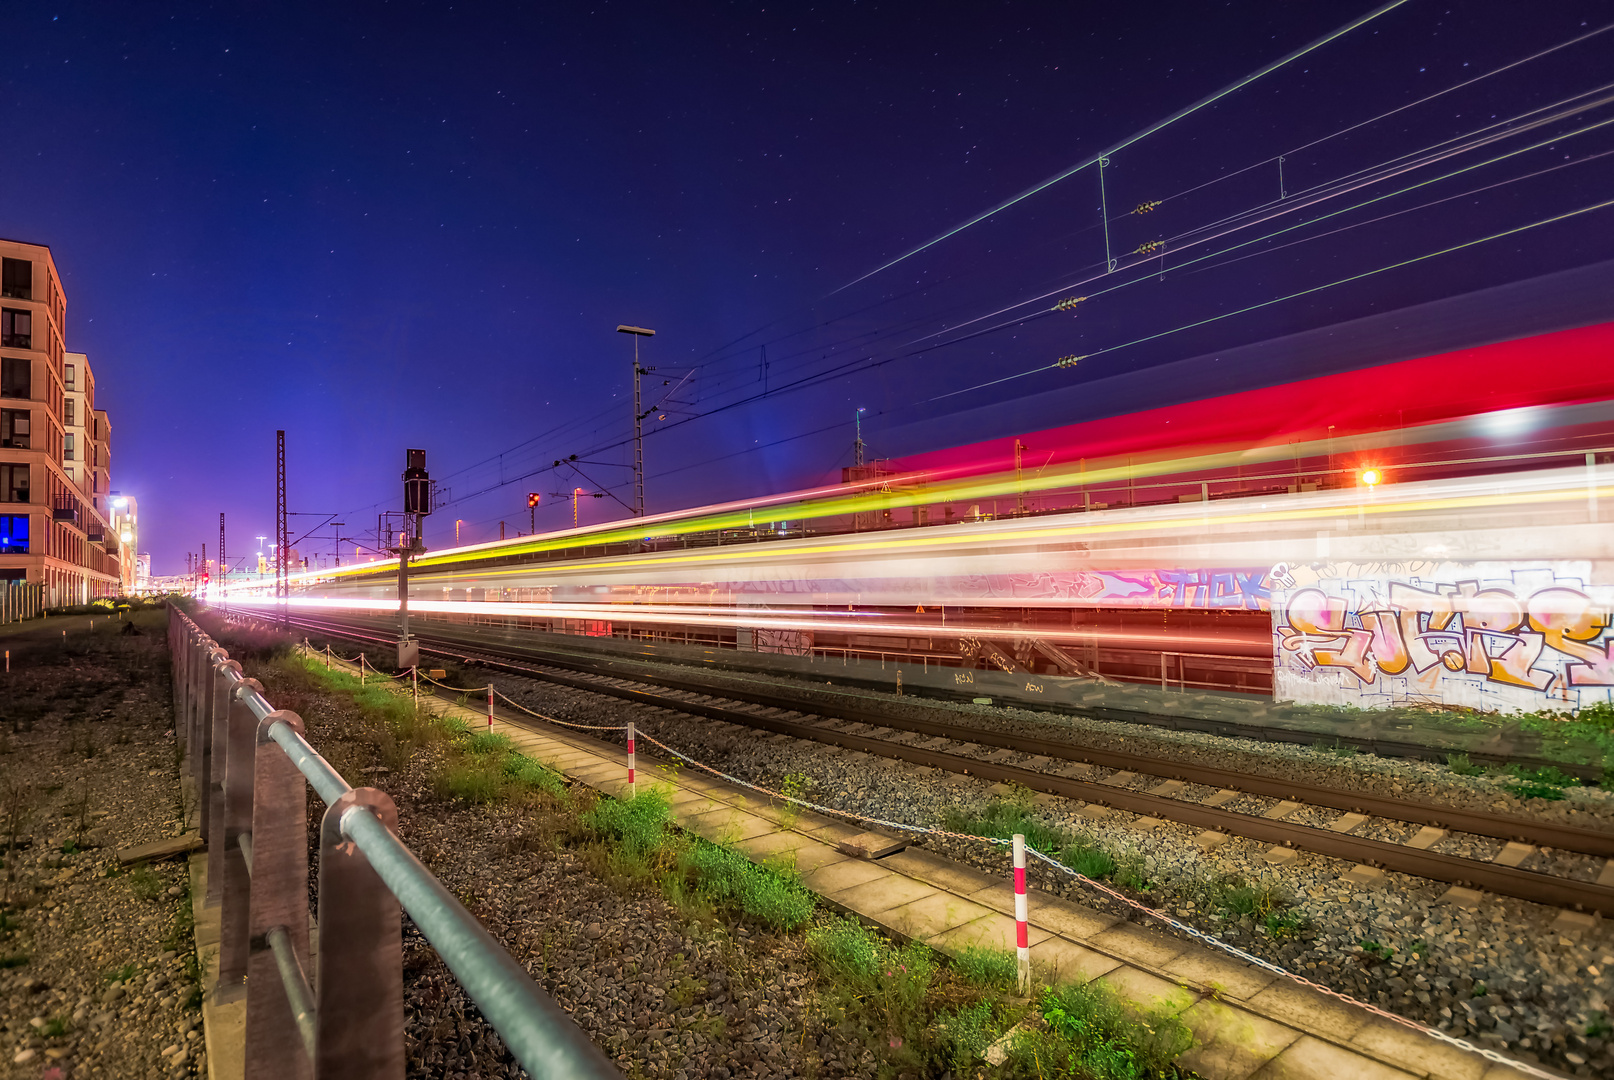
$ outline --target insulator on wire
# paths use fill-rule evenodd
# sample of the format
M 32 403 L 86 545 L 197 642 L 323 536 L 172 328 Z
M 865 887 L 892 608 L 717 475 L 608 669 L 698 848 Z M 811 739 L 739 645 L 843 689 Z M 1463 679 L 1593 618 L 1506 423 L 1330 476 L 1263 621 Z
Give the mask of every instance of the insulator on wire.
M 1164 241 L 1158 240 L 1154 240 L 1140 245 L 1134 252 L 1134 254 L 1141 255 L 1149 255 L 1162 249 L 1166 246 Z
M 1074 309 L 1077 305 L 1087 300 L 1087 298 L 1078 296 L 1064 299 L 1057 303 L 1054 307 L 1054 311 L 1066 311 Z
M 1145 214 L 1157 208 L 1162 204 L 1162 200 L 1152 200 L 1140 204 L 1134 209 L 1133 214 Z
M 1054 365 L 1057 368 L 1067 368 L 1074 367 L 1079 361 L 1086 357 L 1079 355 L 1068 355 L 1058 359 Z

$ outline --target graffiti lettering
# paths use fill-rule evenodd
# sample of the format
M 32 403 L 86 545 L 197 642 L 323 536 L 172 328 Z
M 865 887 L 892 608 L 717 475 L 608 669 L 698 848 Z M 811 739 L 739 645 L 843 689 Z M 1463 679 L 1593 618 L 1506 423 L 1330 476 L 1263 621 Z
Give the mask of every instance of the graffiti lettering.
M 1483 683 L 1541 693 L 1563 693 L 1567 687 L 1614 687 L 1614 639 L 1601 640 L 1612 624 L 1609 611 L 1582 590 L 1556 585 L 1521 595 L 1510 589 L 1466 579 L 1432 589 L 1394 580 L 1368 602 L 1330 594 L 1315 586 L 1291 592 L 1276 621 L 1278 666 L 1294 665 L 1300 674 L 1333 667 L 1351 673 L 1363 687 L 1374 685 L 1380 676 L 1408 676 L 1428 691 L 1453 675 L 1478 676 Z

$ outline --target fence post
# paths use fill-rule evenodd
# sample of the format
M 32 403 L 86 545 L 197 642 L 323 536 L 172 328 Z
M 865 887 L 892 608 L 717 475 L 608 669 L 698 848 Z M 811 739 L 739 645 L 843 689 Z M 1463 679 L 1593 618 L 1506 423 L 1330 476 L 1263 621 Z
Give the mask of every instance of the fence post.
M 260 682 L 249 678 L 236 686 L 227 721 L 222 855 L 221 910 L 219 954 L 219 999 L 224 1002 L 236 998 L 248 973 L 251 875 L 241 844 L 243 834 L 250 836 L 253 820 L 254 755 L 258 721 L 244 699 L 250 692 L 263 692 Z
M 1014 834 L 1012 839 L 1013 851 L 1018 989 L 1020 996 L 1027 996 L 1030 991 L 1031 969 L 1028 939 L 1028 905 L 1026 889 L 1026 854 L 1024 834 Z
M 206 737 L 206 772 L 203 776 L 201 798 L 205 800 L 203 836 L 207 853 L 207 882 L 205 903 L 210 906 L 219 904 L 222 896 L 227 841 L 225 837 L 225 786 L 229 745 L 229 729 L 230 717 L 235 705 L 229 676 L 231 672 L 239 676 L 242 669 L 238 662 L 224 658 L 219 663 L 215 688 L 215 701 L 211 716 L 211 729 Z
M 635 724 L 630 720 L 626 727 L 627 771 L 628 783 L 628 798 L 636 798 Z
M 486 692 L 487 704 L 487 728 L 491 730 L 494 718 L 494 688 L 491 682 L 487 686 Z
M 197 818 L 199 835 L 205 840 L 211 812 L 209 790 L 212 733 L 214 712 L 218 705 L 218 691 L 220 680 L 220 666 L 229 659 L 225 650 L 216 646 L 208 651 L 203 673 L 203 694 L 198 725 L 193 734 L 193 742 L 186 747 L 189 769 L 197 799 Z
M 412 699 L 414 704 L 418 707 L 418 667 L 413 665 L 410 670 L 411 674 Z
M 291 759 L 269 738 L 271 728 L 282 723 L 302 735 L 305 725 L 296 713 L 278 709 L 256 724 L 253 759 L 251 887 L 245 1047 L 245 1080 L 292 1080 L 314 1076 L 267 934 L 283 927 L 302 971 L 309 968 L 308 868 L 307 864 L 306 781 Z
M 331 667 L 331 649 L 328 642 L 325 648 L 325 666 L 327 671 L 329 671 Z
M 323 1078 L 352 1077 L 368 1080 L 402 1080 L 405 1073 L 401 922 L 401 906 L 358 849 L 341 834 L 342 817 L 359 806 L 369 810 L 390 832 L 397 833 L 397 811 L 390 797 L 374 788 L 357 788 L 342 795 L 325 813 L 321 823 L 318 890 L 321 942 L 317 997 L 316 1076 Z

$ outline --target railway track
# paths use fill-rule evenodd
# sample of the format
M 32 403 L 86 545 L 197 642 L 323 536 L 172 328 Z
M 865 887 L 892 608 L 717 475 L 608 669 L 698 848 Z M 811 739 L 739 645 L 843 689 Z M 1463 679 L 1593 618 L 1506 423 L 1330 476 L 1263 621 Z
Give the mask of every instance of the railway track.
M 717 687 L 694 674 L 654 669 L 649 663 L 578 656 L 535 647 L 488 649 L 485 643 L 467 643 L 431 627 L 421 650 L 571 688 L 996 782 L 1007 783 L 1206 830 L 1309 851 L 1357 863 L 1554 906 L 1614 914 L 1614 864 L 1605 865 L 1599 881 L 1579 880 L 1351 834 L 1372 817 L 1607 858 L 1614 855 L 1614 832 L 1431 804 L 1105 750 L 892 713 L 878 701 L 843 693 L 826 703 L 824 691 L 775 686 Z M 1358 816 L 1318 827 L 1220 807 L 1242 793 L 1284 800 L 1280 805 L 1325 807 Z M 296 616 L 292 623 L 309 631 L 379 644 L 393 641 L 362 625 Z M 991 753 L 1007 751 L 1043 759 L 1033 768 L 958 752 L 971 747 Z M 1172 790 L 1188 784 L 1216 787 L 1218 793 L 1203 803 L 1173 797 Z M 1143 774 L 1161 781 L 1146 792 L 1119 786 Z M 1079 771 L 1096 766 L 1117 770 L 1109 779 L 1083 779 Z

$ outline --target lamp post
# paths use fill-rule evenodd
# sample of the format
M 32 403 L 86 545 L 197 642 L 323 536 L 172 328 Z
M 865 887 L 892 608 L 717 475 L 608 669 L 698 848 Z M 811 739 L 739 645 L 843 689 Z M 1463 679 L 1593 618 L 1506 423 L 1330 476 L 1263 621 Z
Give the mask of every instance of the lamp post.
M 616 332 L 629 334 L 634 337 L 633 383 L 634 389 L 633 409 L 634 417 L 634 459 L 635 490 L 634 513 L 636 517 L 644 517 L 644 483 L 642 441 L 642 421 L 645 414 L 642 408 L 641 389 L 641 375 L 655 369 L 642 367 L 639 361 L 639 338 L 654 336 L 655 330 L 627 325 L 619 325 Z

